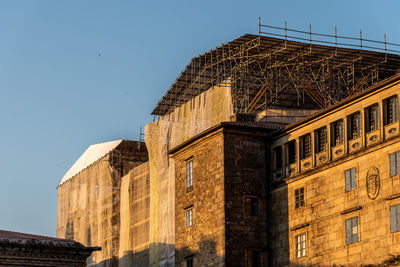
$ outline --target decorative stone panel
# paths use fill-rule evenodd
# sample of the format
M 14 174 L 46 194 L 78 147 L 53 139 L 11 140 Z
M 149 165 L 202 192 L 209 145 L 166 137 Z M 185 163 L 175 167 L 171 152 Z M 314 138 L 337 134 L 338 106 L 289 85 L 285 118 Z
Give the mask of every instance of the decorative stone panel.
M 332 160 L 334 160 L 341 157 L 345 155 L 345 144 L 343 143 L 341 144 L 339 144 L 333 147 L 332 146 L 331 153 Z
M 297 173 L 298 172 L 297 169 L 297 164 L 295 163 L 293 163 L 289 165 L 286 165 L 285 170 L 286 177 L 290 177 Z
M 366 134 L 366 145 L 369 146 L 374 144 L 380 141 L 381 139 L 380 131 L 379 129 L 374 131 L 373 131 Z
M 302 172 L 308 170 L 312 168 L 312 157 L 308 157 L 308 158 L 303 159 L 300 161 L 301 171 Z
M 384 127 L 385 139 L 391 138 L 399 135 L 399 123 L 398 121 L 387 125 Z
M 328 152 L 326 151 L 322 151 L 324 152 L 320 152 L 315 155 L 316 161 L 316 165 L 318 166 L 327 162 L 328 162 L 329 158 L 328 160 Z
M 348 149 L 349 153 L 352 153 L 357 151 L 361 149 L 362 147 L 362 141 L 361 137 L 360 137 L 353 139 L 349 141 L 348 142 Z

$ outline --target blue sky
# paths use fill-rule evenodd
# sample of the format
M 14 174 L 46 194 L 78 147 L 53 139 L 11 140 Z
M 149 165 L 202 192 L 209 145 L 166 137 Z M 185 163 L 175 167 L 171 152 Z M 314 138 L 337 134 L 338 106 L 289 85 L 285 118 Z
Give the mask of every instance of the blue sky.
M 3 0 L 0 4 L 0 147 L 0 229 L 6 229 L 54 236 L 56 232 L 57 216 L 57 194 L 56 187 L 64 174 L 90 144 L 125 138 L 139 139 L 139 127 L 152 120 L 151 112 L 161 97 L 191 58 L 222 43 L 236 38 L 246 33 L 258 33 L 258 16 L 264 24 L 283 26 L 286 19 L 289 27 L 306 30 L 311 22 L 313 31 L 333 34 L 334 27 L 338 27 L 338 33 L 357 37 L 361 28 L 365 38 L 383 40 L 383 34 L 387 33 L 388 41 L 400 43 L 398 12 L 400 5 L 397 1 L 352 1 L 188 1 L 121 1 L 81 0 L 77 1 Z

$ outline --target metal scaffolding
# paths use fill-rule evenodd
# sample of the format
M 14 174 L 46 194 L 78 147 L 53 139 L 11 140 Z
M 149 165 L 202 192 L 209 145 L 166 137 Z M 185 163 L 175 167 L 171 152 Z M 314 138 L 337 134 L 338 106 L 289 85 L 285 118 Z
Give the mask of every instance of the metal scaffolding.
M 394 75 L 400 68 L 400 51 L 395 50 L 400 45 L 386 42 L 386 34 L 383 42 L 362 38 L 362 31 L 359 38 L 339 36 L 336 29 L 334 35 L 316 33 L 311 31 L 311 24 L 308 32 L 287 28 L 286 23 L 284 27 L 279 27 L 264 25 L 259 22 L 259 35 L 253 35 L 247 34 L 227 43 L 222 44 L 192 59 L 159 102 L 152 114 L 161 116 L 171 113 L 174 109 L 217 84 L 231 87 L 233 105 L 235 113 L 257 113 L 268 108 L 290 109 L 294 108 L 311 109 L 323 109 L 349 96 L 361 91 L 379 81 Z

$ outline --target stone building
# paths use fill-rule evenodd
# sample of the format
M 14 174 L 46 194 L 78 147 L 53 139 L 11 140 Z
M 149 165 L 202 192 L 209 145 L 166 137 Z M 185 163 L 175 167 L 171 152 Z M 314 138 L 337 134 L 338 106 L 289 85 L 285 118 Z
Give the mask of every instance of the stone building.
M 318 266 L 376 264 L 389 260 L 391 255 L 400 255 L 398 242 L 400 227 L 400 162 L 398 99 L 400 85 L 400 56 L 382 51 L 371 51 L 291 41 L 256 35 L 245 35 L 192 59 L 157 105 L 152 114 L 158 117 L 146 126 L 145 144 L 131 141 L 124 141 L 129 148 L 122 153 L 129 164 L 119 172 L 113 159 L 120 144 L 113 144 L 87 163 L 66 175 L 59 187 L 58 236 L 66 236 L 73 225 L 74 239 L 106 248 L 105 252 L 94 254 L 92 265 L 105 266 L 304 266 Z M 97 185 L 106 184 L 104 194 L 94 194 Z M 104 201 L 108 191 L 113 197 L 111 202 Z M 99 224 L 109 231 L 99 235 Z
M 47 266 L 70 267 L 82 267 L 86 266 L 86 260 L 93 251 L 101 250 L 99 247 L 86 247 L 79 243 L 72 240 L 62 239 L 15 232 L 0 230 L 0 266 L 31 266 L 43 267 Z

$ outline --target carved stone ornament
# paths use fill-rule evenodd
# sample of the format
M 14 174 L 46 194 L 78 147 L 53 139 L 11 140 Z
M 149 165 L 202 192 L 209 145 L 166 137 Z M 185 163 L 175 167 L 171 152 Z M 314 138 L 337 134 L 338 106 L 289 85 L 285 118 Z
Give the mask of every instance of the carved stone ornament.
M 379 194 L 380 188 L 380 181 L 379 172 L 378 168 L 374 167 L 372 167 L 368 170 L 366 178 L 366 186 L 368 197 L 373 200 L 376 199 Z

